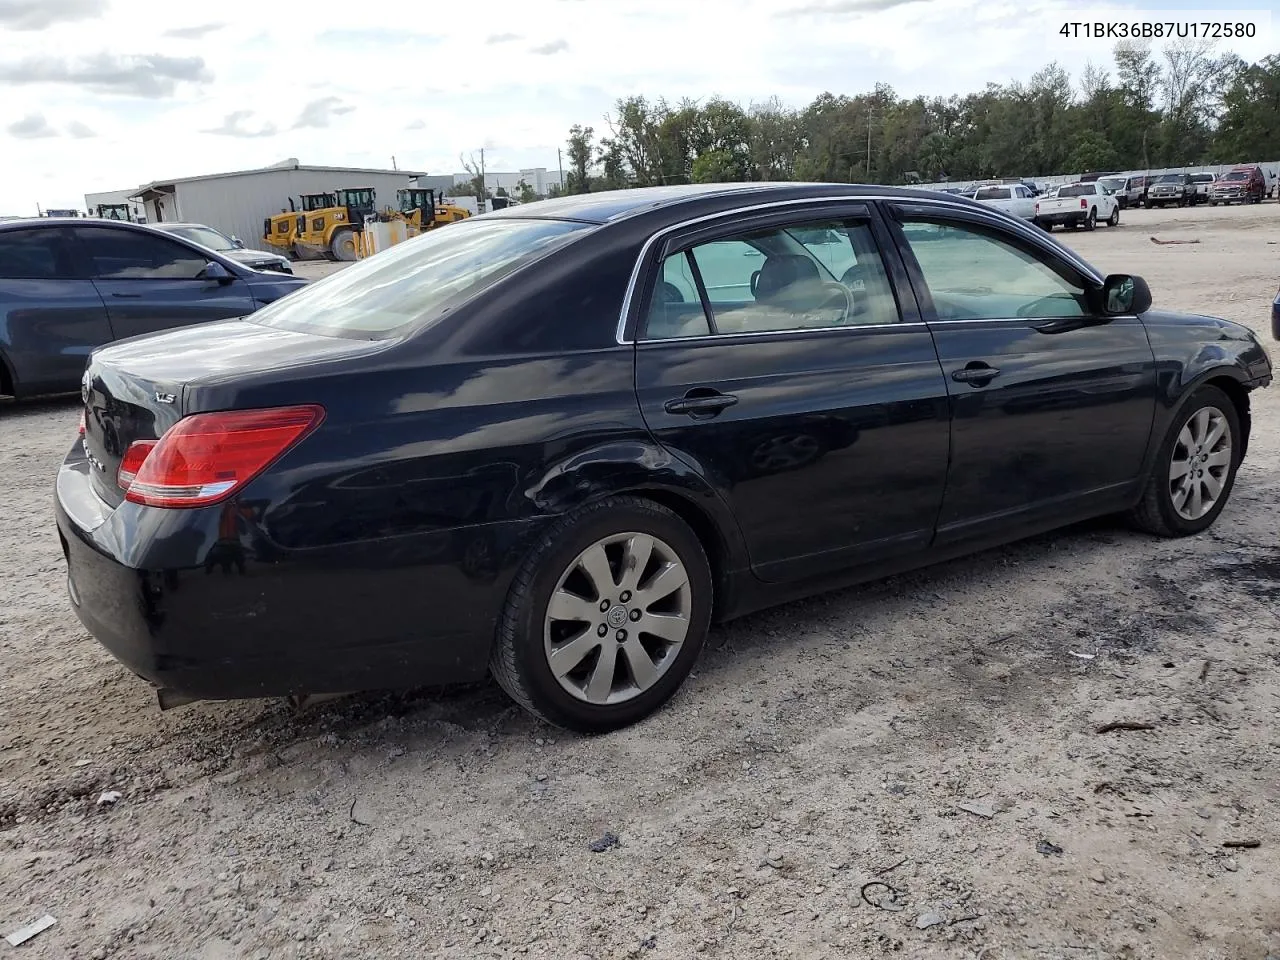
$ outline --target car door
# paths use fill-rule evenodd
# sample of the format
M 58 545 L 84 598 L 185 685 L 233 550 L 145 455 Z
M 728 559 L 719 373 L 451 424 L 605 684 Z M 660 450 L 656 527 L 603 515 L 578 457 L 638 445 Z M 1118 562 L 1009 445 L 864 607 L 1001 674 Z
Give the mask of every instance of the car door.
M 1013 526 L 1094 514 L 1128 505 L 1136 489 L 1156 407 L 1156 361 L 1139 317 L 1102 317 L 1095 278 L 1031 230 L 1010 229 L 973 214 L 930 204 L 892 204 L 895 234 L 938 351 L 952 403 L 951 464 L 937 535 L 939 545 Z
M 209 262 L 208 256 L 194 247 L 154 231 L 102 225 L 76 227 L 77 256 L 105 302 L 117 340 L 175 327 L 251 314 L 257 308 L 248 282 L 233 273 L 223 281 L 200 277 Z
M 1036 216 L 1036 199 L 1028 189 L 1018 184 L 1014 189 L 1014 197 L 1009 212 L 1015 216 L 1019 216 L 1025 220 L 1029 220 Z
M 946 389 L 928 329 L 920 320 L 900 260 L 882 257 L 880 244 L 889 240 L 874 212 L 866 204 L 831 204 L 732 217 L 671 234 L 660 243 L 651 263 L 646 296 L 637 312 L 636 389 L 649 430 L 673 456 L 710 481 L 738 518 L 756 575 L 770 581 L 793 580 L 925 547 L 930 540 L 945 481 L 948 434 Z
M 8 391 L 0 383 L 0 392 L 30 394 L 77 390 L 91 349 L 112 340 L 112 332 L 104 302 L 90 280 L 76 275 L 71 249 L 68 229 L 48 224 L 0 231 L 0 353 L 5 369 L 0 380 L 7 380 Z

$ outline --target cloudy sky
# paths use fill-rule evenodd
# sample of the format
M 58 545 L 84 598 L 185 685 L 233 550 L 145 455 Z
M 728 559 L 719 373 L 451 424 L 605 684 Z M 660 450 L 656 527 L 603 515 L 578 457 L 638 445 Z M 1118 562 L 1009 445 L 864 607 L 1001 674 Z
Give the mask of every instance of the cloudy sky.
M 351 5 L 293 0 L 0 0 L 0 214 L 31 214 L 41 207 L 83 207 L 85 192 L 131 187 L 153 180 L 267 165 L 291 156 L 309 164 L 391 166 L 448 174 L 460 169 L 459 154 L 485 149 L 490 170 L 556 165 L 556 150 L 574 121 L 606 129 L 605 117 L 615 99 L 636 93 L 673 99 L 719 95 L 746 103 L 776 96 L 800 106 L 820 92 L 857 93 L 885 81 L 903 95 L 962 93 L 1029 75 L 1053 58 L 1076 75 L 1089 61 L 1110 66 L 1110 42 L 1062 39 L 1055 33 L 1063 21 L 1084 19 L 1079 0 L 519 0 L 436 5 L 408 0 L 367 0 Z M 1268 26 L 1276 3 L 1233 0 L 1225 4 L 1261 25 L 1258 37 L 1233 48 L 1251 61 L 1275 49 Z M 1210 2 L 1091 3 L 1089 10 L 1165 11 L 1191 19 Z

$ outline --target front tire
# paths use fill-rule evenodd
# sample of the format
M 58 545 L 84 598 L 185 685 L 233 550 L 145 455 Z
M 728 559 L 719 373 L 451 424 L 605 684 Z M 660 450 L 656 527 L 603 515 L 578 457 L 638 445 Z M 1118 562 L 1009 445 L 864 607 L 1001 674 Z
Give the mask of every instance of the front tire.
M 1188 536 L 1202 532 L 1214 523 L 1228 501 L 1240 461 L 1243 437 L 1239 415 L 1230 398 L 1219 388 L 1207 385 L 1199 388 L 1179 411 L 1159 449 L 1142 500 L 1130 513 L 1130 519 L 1138 528 L 1158 536 L 1169 538 Z
M 661 505 L 636 497 L 614 497 L 574 510 L 556 522 L 533 548 L 516 575 L 501 616 L 490 661 L 491 674 L 515 702 L 547 722 L 582 733 L 598 733 L 629 726 L 657 710 L 677 691 L 696 661 L 709 628 L 714 586 L 707 556 L 697 536 L 676 514 Z
M 343 228 L 335 231 L 331 238 L 329 250 L 334 260 L 346 262 L 357 260 L 357 254 L 355 232 L 352 228 Z
M 1120 219 L 1120 207 L 1117 205 L 1113 210 L 1106 222 L 1109 227 L 1115 227 L 1119 225 Z

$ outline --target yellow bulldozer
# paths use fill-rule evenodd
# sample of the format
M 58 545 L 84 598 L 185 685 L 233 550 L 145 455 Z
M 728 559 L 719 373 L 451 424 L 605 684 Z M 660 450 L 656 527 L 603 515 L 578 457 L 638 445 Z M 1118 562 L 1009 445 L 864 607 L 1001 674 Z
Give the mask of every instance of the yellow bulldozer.
M 294 209 L 292 197 L 290 201 L 291 210 L 264 219 L 264 242 L 297 259 L 328 259 L 346 261 L 358 259 L 358 236 L 363 230 L 366 217 L 375 213 L 376 191 L 370 187 L 338 189 L 332 192 L 300 195 L 301 210 Z
M 434 189 L 410 188 L 396 191 L 400 217 L 406 222 L 409 237 L 418 235 L 428 230 L 464 219 L 471 216 L 470 212 L 462 207 L 446 200 L 442 195 L 438 196 Z

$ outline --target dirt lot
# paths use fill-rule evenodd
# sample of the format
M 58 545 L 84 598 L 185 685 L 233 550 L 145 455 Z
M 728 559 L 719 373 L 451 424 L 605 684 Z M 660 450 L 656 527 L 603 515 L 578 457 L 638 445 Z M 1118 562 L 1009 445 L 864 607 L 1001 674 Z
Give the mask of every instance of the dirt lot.
M 1255 396 L 1255 437 L 1231 503 L 1211 536 L 1166 543 L 1101 523 L 756 616 L 715 631 L 698 673 L 660 716 L 624 733 L 586 740 L 537 725 L 492 687 L 346 699 L 295 711 L 284 703 L 199 704 L 161 715 L 150 692 L 89 639 L 69 609 L 50 507 L 52 473 L 75 431 L 75 404 L 42 404 L 0 411 L 4 495 L 0 515 L 0 934 L 52 912 L 59 923 L 8 956 L 183 958 L 786 957 L 1257 958 L 1280 953 L 1280 642 L 1280 552 L 1275 535 L 1280 514 L 1280 387 Z M 1120 228 L 1066 237 L 1100 268 L 1145 274 L 1160 305 L 1220 314 L 1264 330 L 1280 252 L 1280 205 L 1126 213 Z M 1143 721 L 1154 729 L 1096 734 L 1101 723 Z M 597 854 L 588 846 L 609 832 L 620 842 Z M 106 789 L 122 793 L 115 806 L 94 804 Z M 1225 849 L 1237 840 L 1261 840 L 1259 849 Z M 1201 243 L 1157 247 L 1149 236 Z

